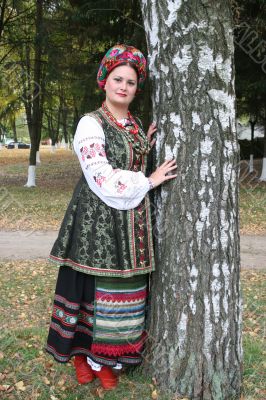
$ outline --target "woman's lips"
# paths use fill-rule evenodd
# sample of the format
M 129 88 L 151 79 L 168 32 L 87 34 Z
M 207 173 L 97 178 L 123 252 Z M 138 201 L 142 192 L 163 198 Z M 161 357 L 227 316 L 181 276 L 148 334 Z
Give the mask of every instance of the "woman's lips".
M 118 93 L 116 94 L 122 97 L 126 97 L 127 95 L 122 93 Z

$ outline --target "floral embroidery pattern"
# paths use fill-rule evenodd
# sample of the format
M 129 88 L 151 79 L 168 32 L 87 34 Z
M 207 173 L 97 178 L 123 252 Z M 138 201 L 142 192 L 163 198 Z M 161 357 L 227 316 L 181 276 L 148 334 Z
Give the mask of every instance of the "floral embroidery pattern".
M 106 177 L 101 174 L 103 173 L 100 172 L 96 173 L 93 177 L 97 185 L 101 187 L 103 182 L 106 180 Z
M 86 146 L 81 147 L 80 150 L 82 157 L 82 161 L 85 161 L 86 157 L 88 159 L 90 159 L 97 156 L 98 155 L 102 157 L 104 157 L 106 156 L 104 144 L 94 143 L 92 143 L 89 147 L 89 148 Z
M 63 309 L 55 305 L 54 306 L 53 315 L 56 319 L 61 320 L 63 324 L 68 325 L 75 325 L 78 317 L 74 314 L 70 314 L 66 313 Z
M 115 185 L 115 187 L 117 190 L 117 192 L 121 194 L 127 187 L 128 186 L 119 181 L 117 181 Z
M 80 151 L 82 156 L 82 161 L 85 161 L 85 156 L 87 155 L 88 151 L 88 150 L 87 146 L 83 146 L 85 147 L 81 147 Z

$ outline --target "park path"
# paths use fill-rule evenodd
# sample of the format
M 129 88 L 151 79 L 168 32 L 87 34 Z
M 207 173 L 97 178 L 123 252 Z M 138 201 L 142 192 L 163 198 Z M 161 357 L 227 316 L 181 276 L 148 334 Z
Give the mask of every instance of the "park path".
M 0 231 L 0 261 L 6 260 L 33 259 L 42 258 L 46 259 L 57 236 L 57 231 Z M 240 240 L 241 254 L 241 269 L 266 269 L 266 236 L 242 235 Z

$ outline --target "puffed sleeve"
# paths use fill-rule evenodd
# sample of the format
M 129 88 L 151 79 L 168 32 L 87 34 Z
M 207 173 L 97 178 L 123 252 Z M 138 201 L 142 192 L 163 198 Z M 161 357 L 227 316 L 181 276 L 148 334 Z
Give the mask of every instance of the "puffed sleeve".
M 114 169 L 107 159 L 105 152 L 105 136 L 101 126 L 92 116 L 84 116 L 79 121 L 74 138 L 74 149 L 78 157 L 83 173 L 90 188 L 99 198 L 109 206 L 121 210 L 125 210 L 132 209 L 138 206 L 149 190 L 149 180 L 141 171 L 137 172 L 119 169 Z

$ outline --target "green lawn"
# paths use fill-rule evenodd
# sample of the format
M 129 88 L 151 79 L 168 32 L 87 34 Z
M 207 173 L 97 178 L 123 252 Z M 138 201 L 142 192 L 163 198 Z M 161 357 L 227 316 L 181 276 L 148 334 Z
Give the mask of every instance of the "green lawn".
M 5 149 L 0 151 L 0 229 L 28 229 L 55 230 L 59 228 L 62 219 L 66 208 L 72 195 L 73 189 L 81 174 L 80 168 L 76 159 L 72 152 L 61 149 L 54 154 L 44 148 L 41 152 L 41 165 L 37 167 L 36 181 L 37 187 L 33 188 L 24 188 L 27 178 L 28 158 L 29 150 L 7 150 Z

